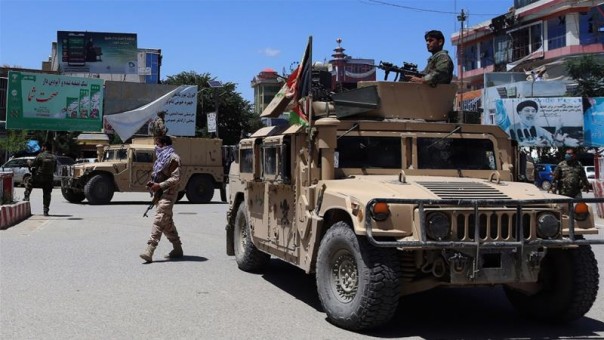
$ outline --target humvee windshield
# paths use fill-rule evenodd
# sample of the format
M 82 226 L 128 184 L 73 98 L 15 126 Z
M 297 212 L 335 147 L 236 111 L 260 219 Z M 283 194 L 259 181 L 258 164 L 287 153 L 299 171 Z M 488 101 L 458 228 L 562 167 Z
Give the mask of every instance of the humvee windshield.
M 496 170 L 495 154 L 493 144 L 490 140 L 485 139 L 435 138 L 417 138 L 417 160 L 419 169 L 441 169 Z M 402 169 L 402 141 L 400 137 L 352 136 L 344 136 L 338 139 L 336 168 L 365 168 Z
M 120 149 L 116 150 L 114 149 L 110 149 L 112 150 L 107 150 L 104 155 L 104 159 L 105 161 L 126 159 L 127 157 L 127 150 L 125 149 Z

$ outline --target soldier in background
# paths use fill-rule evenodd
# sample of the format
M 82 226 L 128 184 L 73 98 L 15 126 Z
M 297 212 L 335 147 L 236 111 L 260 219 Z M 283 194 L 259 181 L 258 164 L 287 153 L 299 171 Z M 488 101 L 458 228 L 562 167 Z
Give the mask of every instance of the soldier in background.
M 450 84 L 453 76 L 453 63 L 447 51 L 443 49 L 445 39 L 443 34 L 441 31 L 433 30 L 425 33 L 425 39 L 428 51 L 433 54 L 428 60 L 427 67 L 421 72 L 425 75 L 422 77 L 417 77 L 413 76 L 409 77 L 408 81 L 416 83 L 422 83 L 434 86 L 438 84 Z
M 565 153 L 565 160 L 559 163 L 556 168 L 553 175 L 553 185 L 552 187 L 557 189 L 557 193 L 563 195 L 573 198 L 582 198 L 581 189 L 583 188 L 587 194 L 589 191 L 589 184 L 583 166 L 576 158 L 575 148 L 568 148 Z
M 161 111 L 157 112 L 157 118 L 149 124 L 149 134 L 153 136 L 155 138 L 166 135 L 168 130 L 166 127 L 165 122 L 165 111 Z
M 25 182 L 25 187 L 24 200 L 29 202 L 30 195 L 33 188 L 42 188 L 43 192 L 43 208 L 44 216 L 49 216 L 49 208 L 51 200 L 51 194 L 53 187 L 53 183 L 54 173 L 56 172 L 57 164 L 56 157 L 49 151 L 52 146 L 50 142 L 47 142 L 42 145 L 42 150 L 33 161 L 31 165 L 31 175 Z
M 179 235 L 173 221 L 173 207 L 178 195 L 177 187 L 180 180 L 180 158 L 174 151 L 171 138 L 165 135 L 155 139 L 156 147 L 156 160 L 153 167 L 152 179 L 146 184 L 154 194 L 159 196 L 156 205 L 156 213 L 150 237 L 147 243 L 147 249 L 139 256 L 148 263 L 152 261 L 153 254 L 161 238 L 163 233 L 173 245 L 173 250 L 165 257 L 171 259 L 179 258 L 183 256 L 183 252 Z

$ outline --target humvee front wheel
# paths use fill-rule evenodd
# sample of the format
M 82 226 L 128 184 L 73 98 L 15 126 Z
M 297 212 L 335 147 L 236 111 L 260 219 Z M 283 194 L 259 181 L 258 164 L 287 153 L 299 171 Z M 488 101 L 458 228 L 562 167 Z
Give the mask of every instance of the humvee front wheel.
M 114 188 L 113 184 L 111 180 L 107 175 L 94 175 L 86 184 L 84 188 L 84 193 L 86 198 L 91 205 L 101 205 L 106 204 L 110 202 L 114 194 Z
M 78 203 L 82 202 L 85 198 L 85 194 L 83 192 L 79 191 L 77 192 L 72 189 L 69 188 L 64 186 L 61 186 L 61 192 L 63 196 L 68 202 L 73 203 Z
M 241 270 L 249 272 L 257 272 L 263 269 L 268 263 L 271 256 L 258 250 L 252 242 L 251 237 L 250 227 L 246 212 L 246 207 L 245 203 L 240 203 L 235 220 L 234 231 L 234 248 L 235 258 L 238 266 Z
M 512 305 L 522 314 L 535 319 L 550 322 L 568 322 L 581 318 L 589 311 L 597 296 L 599 281 L 597 262 L 590 246 L 581 246 L 574 249 L 550 249 L 542 262 L 538 280 L 540 288 L 535 294 L 529 295 L 509 287 L 504 287 L 505 292 Z
M 186 194 L 187 198 L 190 202 L 195 204 L 204 203 L 208 203 L 212 198 L 214 194 L 214 187 L 212 179 L 206 175 L 196 175 L 190 179 L 187 185 L 186 190 Z
M 371 246 L 366 239 L 357 237 L 351 227 L 346 222 L 338 222 L 328 229 L 320 244 L 316 267 L 316 277 L 318 294 L 322 305 L 330 321 L 337 326 L 354 331 L 375 327 L 387 322 L 394 316 L 400 296 L 399 275 L 399 266 L 395 250 L 385 248 L 381 249 Z

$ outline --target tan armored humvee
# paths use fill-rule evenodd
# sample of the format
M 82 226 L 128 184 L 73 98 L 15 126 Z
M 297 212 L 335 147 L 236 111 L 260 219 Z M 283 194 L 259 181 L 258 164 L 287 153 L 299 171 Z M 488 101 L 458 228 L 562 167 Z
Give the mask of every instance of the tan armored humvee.
M 409 83 L 372 82 L 334 99 L 334 103 L 314 103 L 315 116 L 310 126 L 267 127 L 240 141 L 237 159 L 231 165 L 229 177 L 229 210 L 227 216 L 227 254 L 234 255 L 239 268 L 246 271 L 260 271 L 272 255 L 316 275 L 318 295 L 329 320 L 340 327 L 359 330 L 382 325 L 394 316 L 400 297 L 441 286 L 503 286 L 510 301 L 521 312 L 535 318 L 553 321 L 570 321 L 581 317 L 590 310 L 598 291 L 598 265 L 589 244 L 603 244 L 602 239 L 585 239 L 582 235 L 597 234 L 591 209 L 585 202 L 594 202 L 602 199 L 577 200 L 544 192 L 531 183 L 517 182 L 517 153 L 505 132 L 495 126 L 445 123 L 455 90 L 452 85 L 429 86 Z
M 146 185 L 150 178 L 155 158 L 154 143 L 152 136 L 145 138 L 133 138 L 132 143 L 125 145 L 112 145 L 104 149 L 101 162 L 76 164 L 71 167 L 69 176 L 62 180 L 61 190 L 65 199 L 72 203 L 78 203 L 87 198 L 89 204 L 97 205 L 109 203 L 115 192 L 148 192 Z M 188 200 L 193 203 L 207 203 L 212 199 L 215 189 L 219 187 L 222 201 L 226 201 L 226 175 L 222 154 L 222 140 L 215 139 L 172 137 L 173 145 L 176 152 L 181 157 L 181 180 L 179 186 L 179 199 L 186 195 Z

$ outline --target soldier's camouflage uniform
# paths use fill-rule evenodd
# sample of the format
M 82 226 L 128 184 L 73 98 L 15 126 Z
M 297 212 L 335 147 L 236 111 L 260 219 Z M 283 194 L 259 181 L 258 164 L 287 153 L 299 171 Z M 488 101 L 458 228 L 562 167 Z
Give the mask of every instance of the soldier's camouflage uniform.
M 37 157 L 33 160 L 32 167 L 32 175 L 25 182 L 25 188 L 24 199 L 29 201 L 29 197 L 33 188 L 42 188 L 43 192 L 43 203 L 44 215 L 48 216 L 51 199 L 51 194 L 53 187 L 53 179 L 55 171 L 56 171 L 57 163 L 56 157 L 51 153 L 46 150 L 37 155 Z
M 426 68 L 421 72 L 426 75 L 423 78 L 427 83 L 433 86 L 436 86 L 436 84 L 450 84 L 452 80 L 453 70 L 454 66 L 452 61 L 446 50 L 441 50 L 431 56 L 428 60 Z
M 569 161 L 566 160 L 559 163 L 556 168 L 553 175 L 553 188 L 557 189 L 559 194 L 575 198 L 581 198 L 581 189 L 590 187 L 583 167 L 580 162 L 575 160 Z
M 159 183 L 163 193 L 156 206 L 156 212 L 150 237 L 147 243 L 151 245 L 157 246 L 163 233 L 172 244 L 180 245 L 181 243 L 178 233 L 173 220 L 173 207 L 178 195 L 177 187 L 180 180 L 180 157 L 174 152 L 165 166 L 157 176 L 160 179 L 156 181 Z M 169 171 L 173 163 L 176 162 L 175 170 L 170 173 Z

